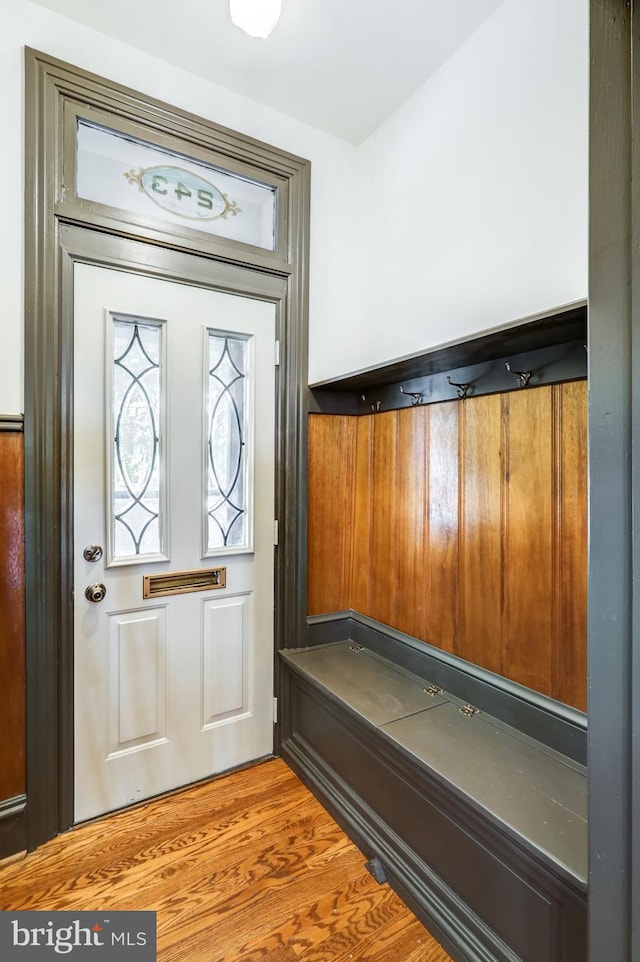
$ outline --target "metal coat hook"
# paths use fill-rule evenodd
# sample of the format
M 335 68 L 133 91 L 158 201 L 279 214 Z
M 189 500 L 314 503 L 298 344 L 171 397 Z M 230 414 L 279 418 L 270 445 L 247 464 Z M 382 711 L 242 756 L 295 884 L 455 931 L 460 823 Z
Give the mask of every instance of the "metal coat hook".
M 363 393 L 361 396 L 362 400 L 368 403 L 372 412 L 380 411 L 379 410 L 381 406 L 382 402 L 381 400 L 377 400 L 372 402 L 367 400 L 366 396 Z
M 532 375 L 532 371 L 523 372 L 515 371 L 511 369 L 510 362 L 506 362 L 505 366 L 508 372 L 512 373 L 517 377 L 518 385 L 521 389 L 522 388 L 526 387 Z
M 458 398 L 463 399 L 467 397 L 467 393 L 471 385 L 470 383 L 461 383 L 453 382 L 450 376 L 447 376 L 447 380 L 449 384 L 457 389 Z
M 409 392 L 405 391 L 401 385 L 399 389 L 402 394 L 406 396 L 411 397 L 412 401 L 412 405 L 419 405 L 422 401 L 423 395 L 419 392 Z

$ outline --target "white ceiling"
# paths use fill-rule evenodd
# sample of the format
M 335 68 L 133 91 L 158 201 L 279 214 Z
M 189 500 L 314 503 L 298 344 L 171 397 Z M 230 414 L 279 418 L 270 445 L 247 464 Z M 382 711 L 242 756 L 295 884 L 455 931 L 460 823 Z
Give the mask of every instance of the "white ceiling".
M 505 0 L 323 0 L 283 0 L 282 19 L 267 41 L 248 37 L 230 23 L 227 0 L 35 0 L 42 5 L 202 77 L 356 144 L 362 141 L 405 101 Z

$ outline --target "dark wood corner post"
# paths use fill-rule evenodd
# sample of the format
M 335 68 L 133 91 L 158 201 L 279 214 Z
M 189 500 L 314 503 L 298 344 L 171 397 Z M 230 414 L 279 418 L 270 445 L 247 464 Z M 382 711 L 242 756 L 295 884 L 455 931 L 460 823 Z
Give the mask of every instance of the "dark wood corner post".
M 590 419 L 589 746 L 590 805 L 589 959 L 594 962 L 604 959 L 640 961 L 640 930 L 635 922 L 640 918 L 640 660 L 639 631 L 640 605 L 640 542 L 638 536 L 640 454 L 638 428 L 640 396 L 640 347 L 639 343 L 640 269 L 637 240 L 640 232 L 639 153 L 640 114 L 638 108 L 639 20 L 635 2 L 620 0 L 591 0 L 589 346 Z

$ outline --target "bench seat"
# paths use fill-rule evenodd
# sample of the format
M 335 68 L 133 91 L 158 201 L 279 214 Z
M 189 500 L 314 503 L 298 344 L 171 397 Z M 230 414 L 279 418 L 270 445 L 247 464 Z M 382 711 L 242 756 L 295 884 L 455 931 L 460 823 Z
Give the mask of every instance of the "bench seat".
M 584 766 L 461 699 L 349 638 L 327 644 L 281 652 L 288 679 L 290 729 L 283 740 L 283 755 L 331 809 L 368 855 L 377 858 L 397 890 L 441 939 L 454 958 L 506 962 L 581 962 L 586 956 L 587 826 L 587 780 Z

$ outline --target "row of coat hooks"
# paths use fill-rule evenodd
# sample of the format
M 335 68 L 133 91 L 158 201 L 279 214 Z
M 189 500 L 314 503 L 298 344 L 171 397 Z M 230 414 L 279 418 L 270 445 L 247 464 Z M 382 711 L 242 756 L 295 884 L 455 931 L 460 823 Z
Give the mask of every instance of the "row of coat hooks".
M 525 388 L 529 383 L 534 371 L 516 371 L 511 368 L 510 362 L 506 362 L 505 365 L 507 371 L 516 377 L 519 388 Z M 468 395 L 469 390 L 473 387 L 474 382 L 465 383 L 453 382 L 448 374 L 447 379 L 448 383 L 457 390 L 457 395 L 459 399 L 465 399 Z M 423 403 L 423 393 L 407 391 L 400 385 L 399 391 L 404 395 L 411 398 L 411 402 L 414 407 Z M 370 407 L 373 412 L 379 411 L 382 404 L 381 400 L 368 401 Z M 366 397 L 363 393 L 361 396 L 363 401 L 368 402 Z

